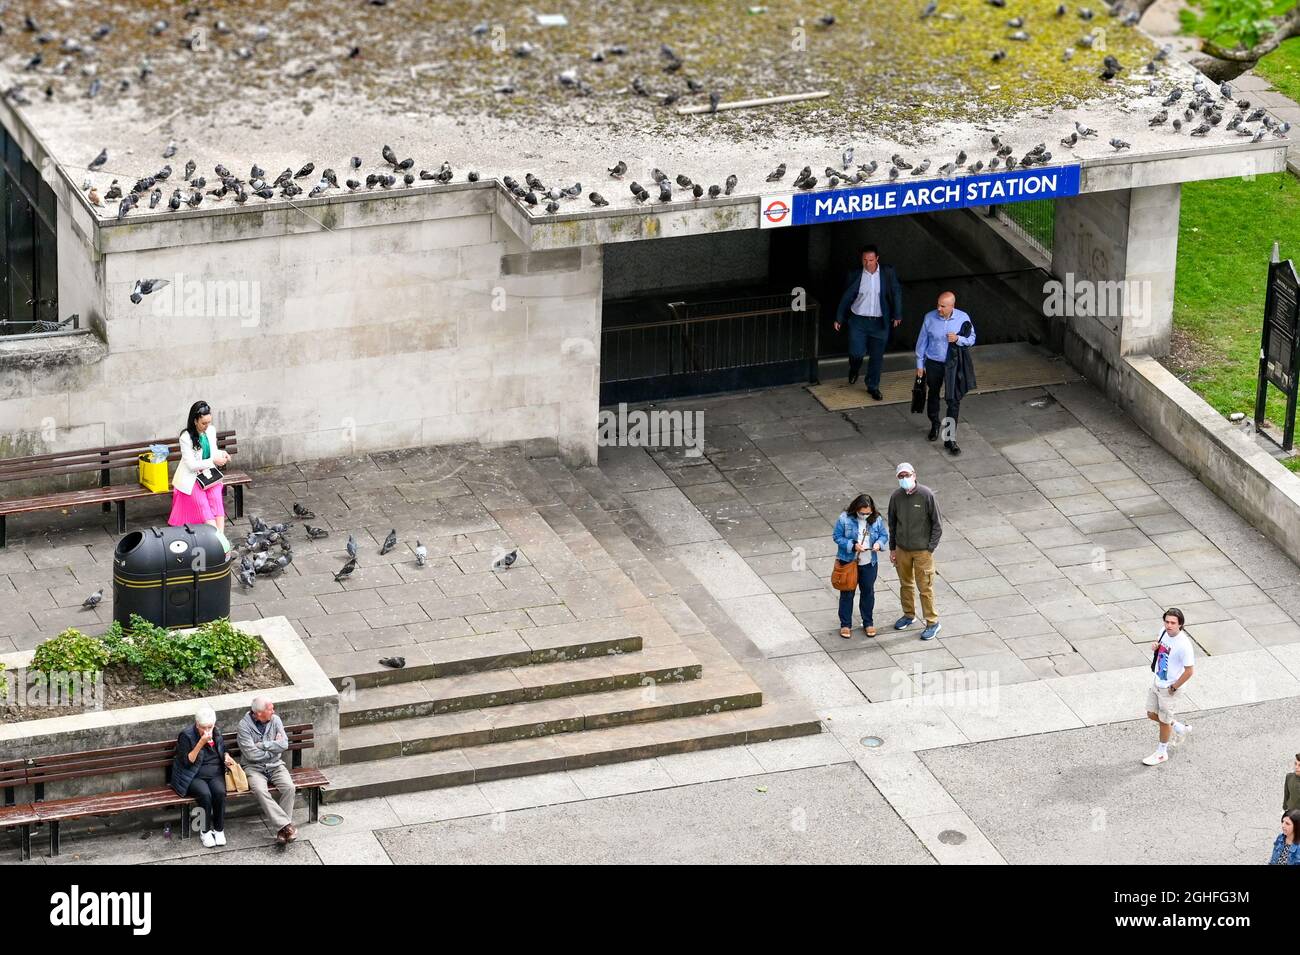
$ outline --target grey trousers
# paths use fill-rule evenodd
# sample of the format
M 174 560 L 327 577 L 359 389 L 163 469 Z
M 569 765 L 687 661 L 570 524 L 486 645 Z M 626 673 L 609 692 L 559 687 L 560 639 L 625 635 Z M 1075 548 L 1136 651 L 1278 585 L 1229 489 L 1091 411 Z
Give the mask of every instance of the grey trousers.
M 250 788 L 257 801 L 263 815 L 277 833 L 285 826 L 291 824 L 295 793 L 295 789 L 288 767 L 282 764 L 280 766 L 267 770 L 245 766 Z M 278 803 L 269 790 L 269 785 L 274 785 L 278 792 Z

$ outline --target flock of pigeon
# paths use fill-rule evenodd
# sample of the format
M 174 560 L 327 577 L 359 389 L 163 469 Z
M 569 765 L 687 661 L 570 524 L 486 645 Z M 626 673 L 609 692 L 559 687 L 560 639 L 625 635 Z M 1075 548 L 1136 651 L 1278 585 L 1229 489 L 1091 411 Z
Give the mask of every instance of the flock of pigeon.
M 261 517 L 253 516 L 250 521 L 251 531 L 235 547 L 231 559 L 241 563 L 237 578 L 247 587 L 252 588 L 258 576 L 272 576 L 286 569 L 293 559 L 292 545 L 288 535 L 293 525 L 293 520 L 269 525 Z M 304 522 L 304 530 L 309 540 L 319 540 L 329 537 L 329 531 L 306 522 L 315 519 L 315 513 L 296 501 L 292 506 L 294 518 Z M 334 576 L 336 583 L 350 578 L 358 566 L 359 550 L 355 536 L 350 533 L 345 548 L 348 559 Z M 399 539 L 395 528 L 390 530 L 381 544 L 379 554 L 384 557 L 396 548 Z M 497 559 L 492 566 L 492 570 L 504 570 L 513 565 L 518 557 L 517 548 Z M 428 548 L 417 539 L 413 552 L 416 567 L 427 566 Z M 278 545 L 279 553 L 273 552 Z
M 245 588 L 254 588 L 258 577 L 274 577 L 283 572 L 293 561 L 293 547 L 289 536 L 294 520 L 269 524 L 257 515 L 250 519 L 250 532 L 233 547 L 229 561 L 239 563 L 238 579 Z M 292 511 L 295 519 L 303 521 L 308 540 L 318 540 L 329 537 L 329 531 L 306 522 L 315 519 L 315 514 L 304 505 L 294 501 Z M 334 577 L 336 583 L 349 579 L 358 567 L 358 545 L 354 535 L 349 534 L 346 549 L 348 559 Z M 518 559 L 517 547 L 496 558 L 490 568 L 495 572 L 507 571 Z M 379 548 L 380 557 L 389 554 L 399 544 L 396 528 L 390 530 Z M 428 548 L 417 539 L 413 552 L 417 568 L 427 566 Z M 102 587 L 83 600 L 82 609 L 93 609 L 103 601 Z M 383 665 L 399 669 L 405 665 L 405 658 L 393 657 L 380 660 Z
M 325 167 L 317 174 L 315 162 L 307 162 L 296 171 L 289 166 L 273 178 L 254 162 L 246 178 L 237 176 L 221 162 L 214 165 L 212 187 L 204 191 L 210 183 L 206 175 L 196 175 L 197 165 L 193 159 L 188 160 L 165 206 L 172 211 L 200 207 L 207 197 L 217 201 L 230 197 L 236 205 L 243 205 L 253 196 L 266 200 L 275 199 L 277 189 L 281 199 L 293 199 L 304 194 L 313 199 L 331 190 L 357 191 L 364 185 L 366 189 L 413 186 L 418 181 L 445 184 L 451 182 L 454 174 L 450 163 L 445 161 L 436 172 L 424 168 L 412 173 L 414 158 L 398 159 L 391 147 L 385 144 L 381 151 L 385 166 L 360 178 L 346 178 L 341 186 L 335 169 Z M 163 204 L 163 184 L 169 184 L 176 171 L 167 163 L 150 175 L 140 178 L 124 193 L 118 179 L 114 179 L 102 196 L 88 177 L 82 182 L 82 189 L 91 205 L 102 208 L 107 202 L 118 201 L 116 217 L 119 221 L 146 201 L 151 211 Z M 106 147 L 85 168 L 96 173 L 110 161 Z M 350 175 L 359 177 L 363 161 L 358 155 L 349 160 Z M 162 158 L 170 159 L 176 155 L 177 147 L 173 141 L 163 151 Z M 469 182 L 478 182 L 479 174 L 471 169 L 465 178 Z M 300 180 L 310 180 L 305 190 Z M 135 289 L 143 294 L 149 294 L 149 290 Z M 133 301 L 139 302 L 133 291 Z
M 352 155 L 342 181 L 333 168 L 320 168 L 311 161 L 273 176 L 254 162 L 245 177 L 234 174 L 224 163 L 215 164 L 212 177 L 200 173 L 191 158 L 178 176 L 170 162 L 126 187 L 116 178 L 102 194 L 88 177 L 81 185 L 91 206 L 102 207 L 115 201 L 117 220 L 138 209 L 178 211 L 228 199 L 241 206 L 255 196 L 265 201 L 313 198 L 337 191 L 408 188 L 421 184 L 449 184 L 457 177 L 449 161 L 417 170 L 414 158 L 400 158 L 388 144 L 380 150 L 383 163 L 362 174 L 363 158 Z M 1285 139 L 1290 128 L 1244 100 L 1236 101 L 1237 114 L 1224 121 L 1228 103 L 1217 100 L 1205 82 L 1197 77 L 1187 100 L 1181 87 L 1171 89 L 1148 125 L 1203 137 L 1222 124 L 1223 130 L 1258 143 L 1270 134 Z M 732 195 L 739 182 L 735 173 L 710 185 L 682 172 L 674 176 L 655 168 L 647 185 L 632 180 L 627 186 L 636 203 L 710 200 Z M 667 107 L 684 95 L 708 95 L 711 112 L 718 110 L 720 94 L 684 72 L 684 58 L 665 42 L 658 48 L 663 73 L 675 83 L 685 78 L 685 91 L 656 92 L 639 74 L 619 93 L 650 98 Z M 562 204 L 583 196 L 582 182 L 548 185 L 529 171 L 521 181 L 507 174 L 500 181 L 528 214 L 561 212 Z M 994 136 L 994 156 L 968 164 L 965 150 L 935 170 L 941 178 L 1049 163 L 1053 155 L 1042 142 L 1018 157 L 1013 149 Z M 878 160 L 854 166 L 852 146 L 844 150 L 840 167 L 826 166 L 821 177 L 806 165 L 790 184 L 800 190 L 859 186 L 882 169 Z M 889 180 L 927 174 L 932 164 L 928 157 L 912 163 L 896 153 L 883 171 Z M 1006 19 L 1007 39 L 1030 44 L 1032 25 L 1023 14 Z M 558 86 L 585 96 L 594 92 L 571 66 L 556 76 Z M 1114 54 L 1105 54 L 1099 79 L 1108 84 L 1128 69 Z M 1094 28 L 1063 51 L 1065 61 L 1073 58 L 1077 49 L 1093 50 L 1101 34 Z M 919 12 L 920 19 L 961 17 L 942 8 L 943 0 L 928 0 Z M 28 15 L 23 26 L 45 49 L 57 40 Z M 615 44 L 597 49 L 590 58 L 598 63 L 628 55 L 627 45 Z M 1060 140 L 1069 149 L 1097 134 L 1076 121 L 1074 131 Z M 130 292 L 133 303 L 166 283 L 161 280 L 141 280 Z M 1153 77 L 1172 51 L 1166 45 L 1140 69 Z M 83 54 L 87 47 L 74 37 L 65 37 L 58 48 L 67 55 Z M 511 49 L 514 59 L 534 58 L 538 49 L 525 41 Z M 109 164 L 108 149 L 104 149 L 85 167 L 91 172 L 102 172 Z M 622 182 L 629 168 L 621 159 L 607 169 L 610 179 Z M 102 24 L 90 33 L 91 46 L 107 38 L 112 26 Z M 590 190 L 586 199 L 597 209 L 611 204 L 599 191 Z M 492 29 L 487 22 L 470 28 L 470 38 L 481 41 Z M 1076 16 L 1087 24 L 1098 16 L 1091 7 L 1077 7 Z M 783 182 L 786 168 L 784 162 L 765 178 L 767 183 Z M 834 28 L 837 18 L 828 14 L 814 19 L 817 28 Z M 168 31 L 168 21 L 159 19 L 149 30 L 155 38 Z M 39 50 L 27 63 L 27 70 L 39 70 L 45 59 Z M 259 26 L 253 38 L 255 45 L 271 36 L 268 27 Z M 179 150 L 174 141 L 161 152 L 163 160 L 171 160 Z M 1130 148 L 1129 142 L 1114 136 L 1108 141 L 1115 150 Z M 1063 2 L 1049 15 L 1059 20 L 1071 12 Z M 495 90 L 502 95 L 515 92 L 514 81 L 503 82 Z M 1150 78 L 1147 95 L 1161 96 L 1159 80 Z M 995 49 L 990 56 L 995 63 L 1007 59 L 1006 49 Z M 1233 101 L 1230 86 L 1223 84 L 1219 91 L 1223 101 Z M 1132 27 L 1139 17 L 1130 11 L 1120 21 Z M 469 169 L 462 181 L 478 182 L 480 173 Z M 214 27 L 219 36 L 233 31 L 219 20 Z M 5 91 L 13 99 L 23 93 L 20 85 Z M 1008 0 L 985 0 L 993 7 L 1005 8 Z M 148 79 L 148 61 L 141 65 L 140 79 Z M 194 6 L 184 13 L 187 20 L 199 16 Z M 1118 7 L 1105 7 L 1111 16 L 1118 16 Z M 240 58 L 252 53 L 241 47 Z

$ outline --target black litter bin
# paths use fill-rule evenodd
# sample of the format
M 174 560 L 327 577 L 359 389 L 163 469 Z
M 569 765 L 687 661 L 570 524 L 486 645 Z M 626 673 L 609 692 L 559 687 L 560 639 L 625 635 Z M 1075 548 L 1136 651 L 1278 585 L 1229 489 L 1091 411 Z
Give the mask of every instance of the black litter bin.
M 155 527 L 125 534 L 114 549 L 113 618 L 125 626 L 133 612 L 157 625 L 170 628 L 191 627 L 230 615 L 230 564 L 216 529 L 208 524 L 188 525 Z

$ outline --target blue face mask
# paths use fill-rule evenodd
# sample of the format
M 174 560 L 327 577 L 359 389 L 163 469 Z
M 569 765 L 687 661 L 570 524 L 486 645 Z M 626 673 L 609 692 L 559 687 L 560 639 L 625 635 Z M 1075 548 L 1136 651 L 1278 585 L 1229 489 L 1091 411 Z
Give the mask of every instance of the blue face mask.
M 912 490 L 915 486 L 915 477 L 904 477 L 899 479 L 899 485 L 903 490 L 908 491 Z

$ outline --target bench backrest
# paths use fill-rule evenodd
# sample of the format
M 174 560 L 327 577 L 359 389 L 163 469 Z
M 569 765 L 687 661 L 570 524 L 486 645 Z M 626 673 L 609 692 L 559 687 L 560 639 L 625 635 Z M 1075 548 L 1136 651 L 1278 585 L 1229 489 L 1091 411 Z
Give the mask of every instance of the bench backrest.
M 14 787 L 25 785 L 26 781 L 26 760 L 19 760 L 0 761 L 0 787 L 3 791 L 4 805 L 14 805 Z
M 174 462 L 180 459 L 178 436 L 173 438 L 88 449 L 48 453 L 0 460 L 0 481 L 13 481 L 65 475 L 137 466 L 140 455 L 148 452 L 151 444 L 167 445 L 169 452 L 169 461 Z M 232 430 L 217 432 L 217 447 L 233 455 L 238 453 L 236 433 Z
M 127 771 L 160 770 L 169 774 L 174 759 L 177 739 L 87 751 L 34 757 L 25 761 L 25 784 L 38 787 L 36 799 L 43 799 L 43 788 L 47 784 Z M 301 751 L 314 747 L 314 733 L 311 724 L 286 725 L 292 767 L 301 766 Z M 236 733 L 224 733 L 223 737 L 228 752 L 237 759 L 240 754 Z M 17 782 L 8 785 L 21 785 Z

